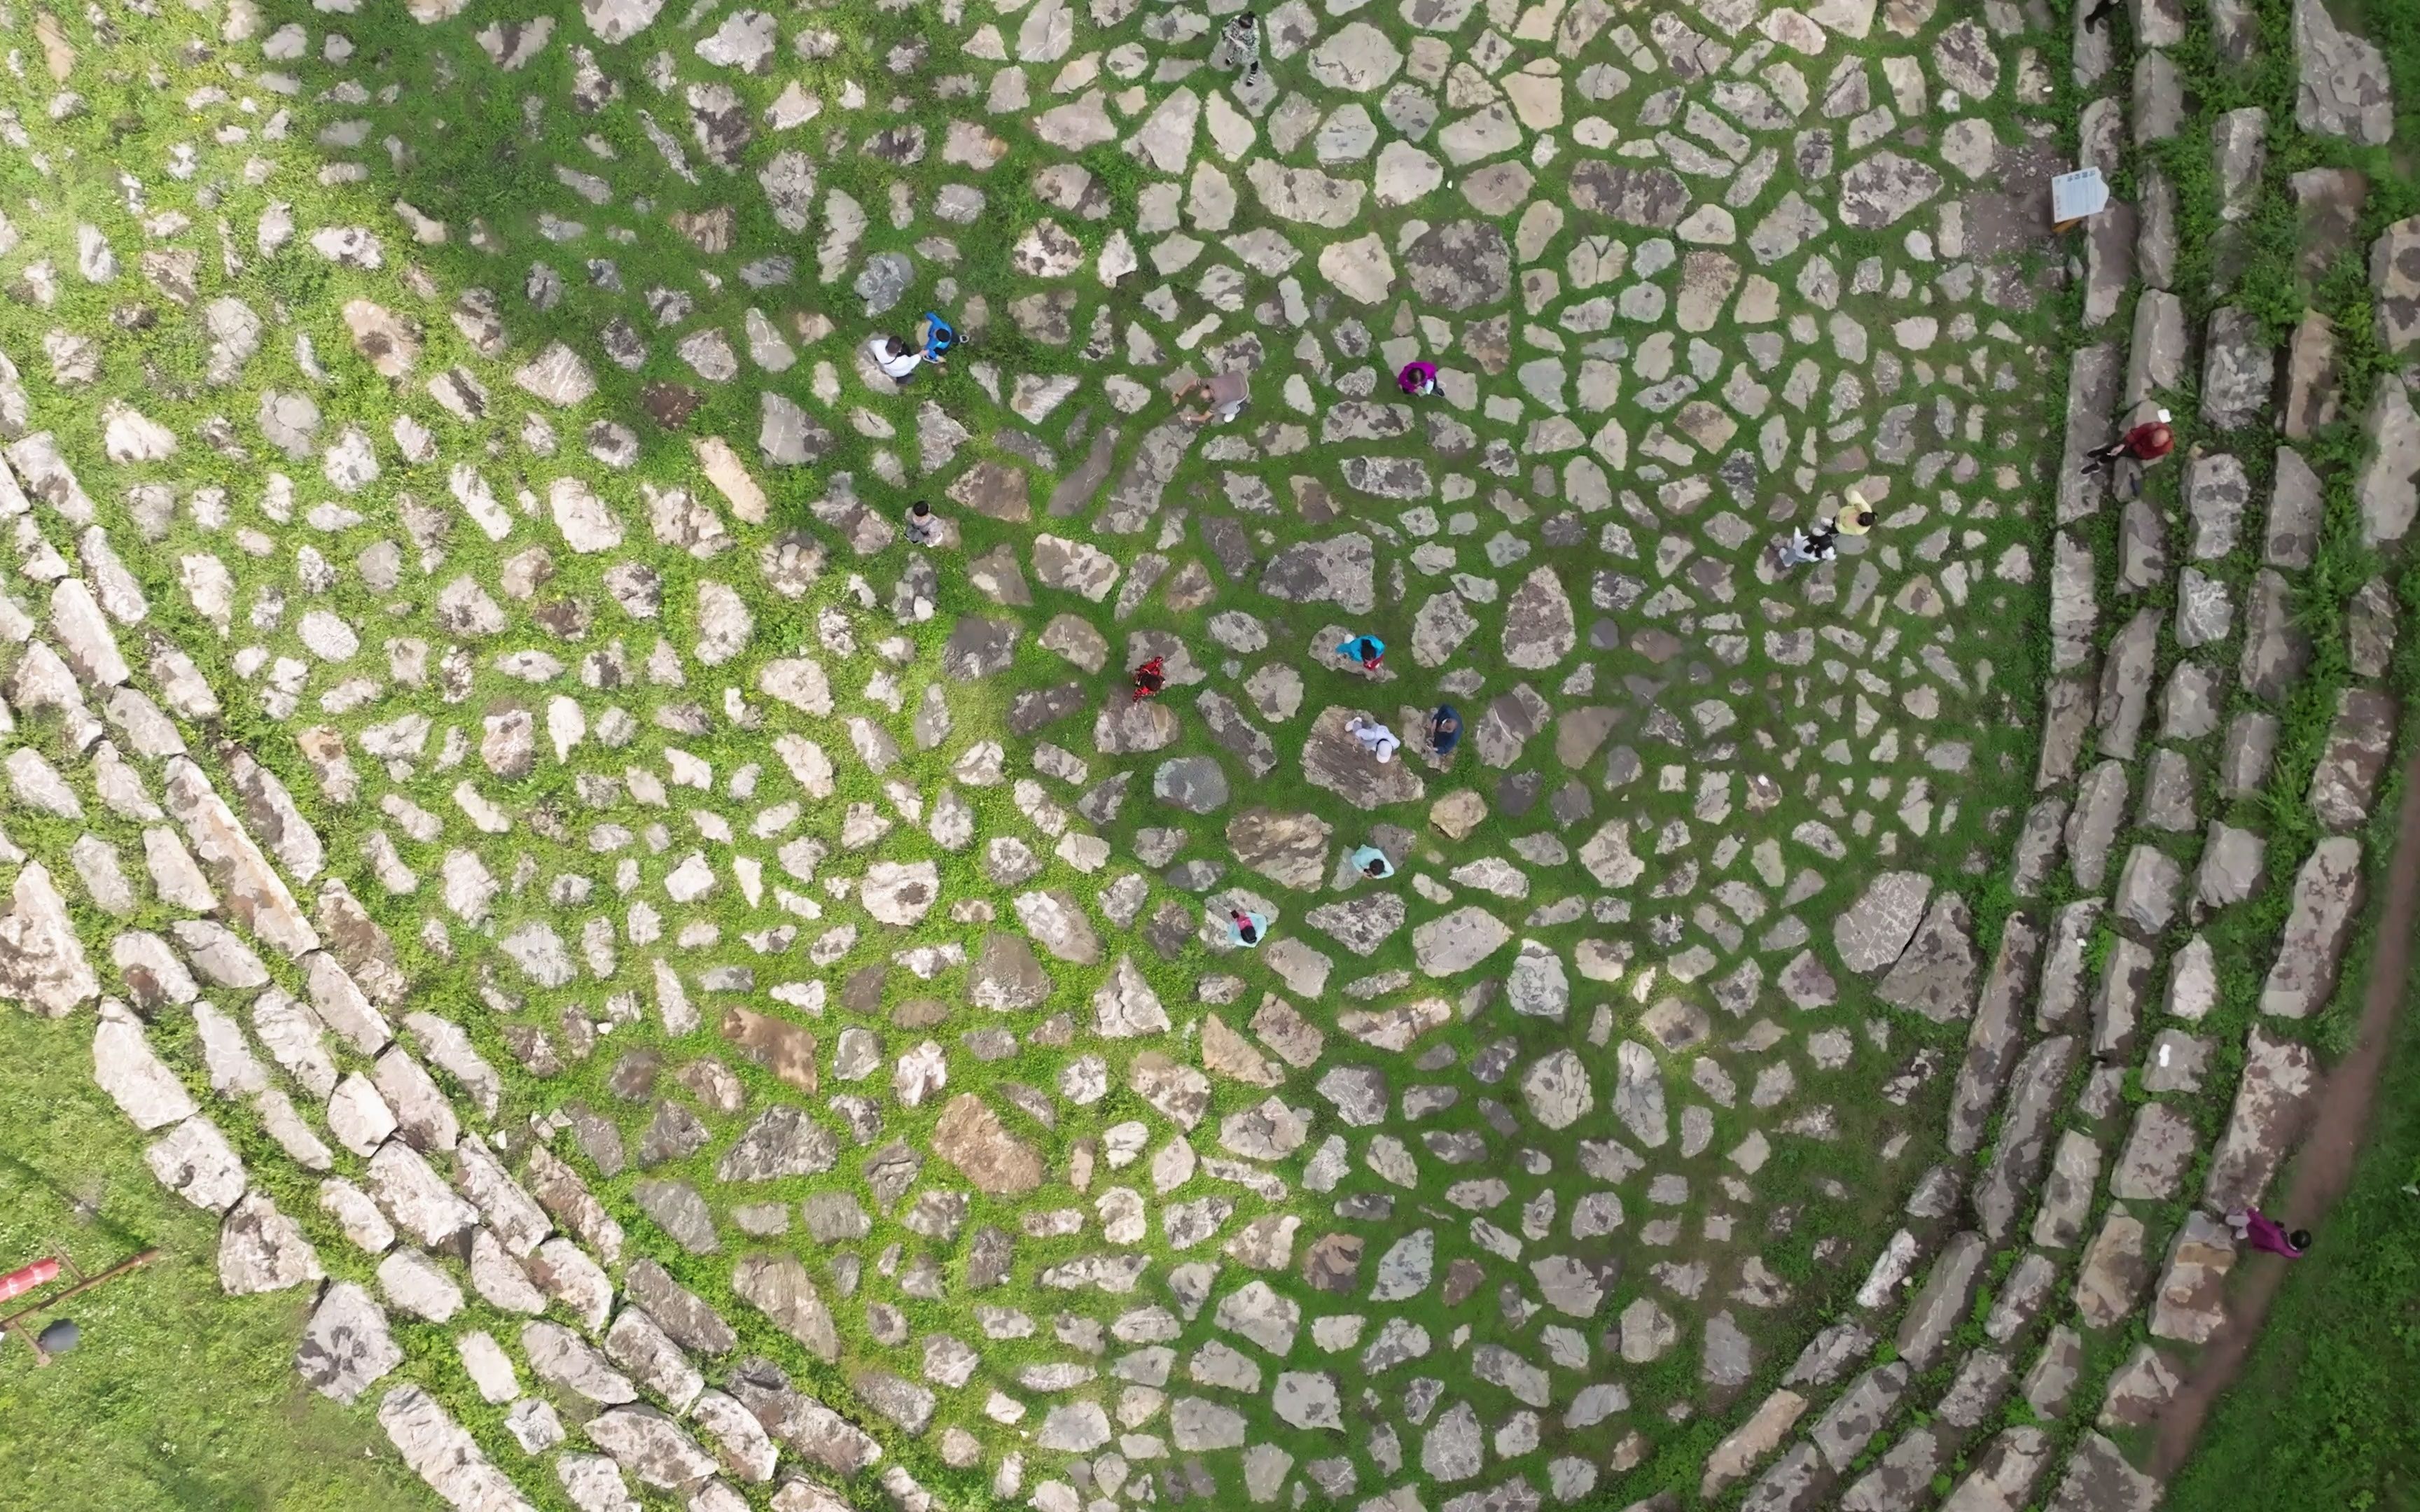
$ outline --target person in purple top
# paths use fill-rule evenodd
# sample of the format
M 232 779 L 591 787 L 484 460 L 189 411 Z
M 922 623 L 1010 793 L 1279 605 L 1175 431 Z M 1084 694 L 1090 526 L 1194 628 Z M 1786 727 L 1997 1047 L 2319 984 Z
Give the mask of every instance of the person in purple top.
M 1424 361 L 1414 361 L 1407 363 L 1398 372 L 1398 389 L 1407 396 L 1426 396 L 1437 392 L 1438 370 L 1434 363 Z
M 2227 1221 L 2236 1237 L 2246 1242 L 2249 1248 L 2298 1258 L 2309 1248 L 2314 1237 L 2305 1229 L 2287 1230 L 2279 1224 L 2255 1208 L 2228 1213 Z

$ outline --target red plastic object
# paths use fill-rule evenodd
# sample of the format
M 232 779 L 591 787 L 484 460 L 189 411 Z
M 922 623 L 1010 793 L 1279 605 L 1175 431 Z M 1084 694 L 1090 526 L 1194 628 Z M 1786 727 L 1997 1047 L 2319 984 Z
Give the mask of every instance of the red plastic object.
M 61 1270 L 60 1262 L 54 1258 L 44 1258 L 0 1277 L 0 1302 L 10 1300 L 56 1279 Z

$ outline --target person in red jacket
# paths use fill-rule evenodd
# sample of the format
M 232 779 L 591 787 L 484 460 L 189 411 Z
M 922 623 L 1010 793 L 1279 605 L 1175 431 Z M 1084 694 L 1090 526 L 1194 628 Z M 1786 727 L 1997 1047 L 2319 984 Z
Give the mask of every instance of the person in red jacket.
M 2151 462 L 2168 455 L 2174 444 L 2170 412 L 2162 408 L 2153 421 L 2133 427 L 2113 442 L 2087 452 L 2083 472 L 2087 475 L 2108 469 L 2120 457 L 2130 457 L 2140 462 Z
M 1154 656 L 1138 667 L 1133 673 L 1132 702 L 1139 702 L 1156 695 L 1165 688 L 1164 657 Z

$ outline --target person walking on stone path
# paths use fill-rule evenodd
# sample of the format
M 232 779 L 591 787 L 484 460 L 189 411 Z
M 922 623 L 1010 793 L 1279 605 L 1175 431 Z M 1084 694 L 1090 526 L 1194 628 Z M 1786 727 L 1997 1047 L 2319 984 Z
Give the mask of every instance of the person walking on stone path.
M 1394 874 L 1395 867 L 1386 853 L 1374 845 L 1365 844 L 1354 850 L 1349 858 L 1350 863 L 1361 875 L 1372 880 L 1383 880 Z
M 1422 397 L 1435 394 L 1437 391 L 1438 370 L 1434 363 L 1424 361 L 1413 361 L 1405 364 L 1399 372 L 1397 380 L 1400 392 L 1408 396 Z
M 1785 572 L 1800 564 L 1818 563 L 1833 560 L 1837 553 L 1836 538 L 1839 532 L 1836 519 L 1824 519 L 1817 522 L 1813 527 L 1794 530 L 1779 549 L 1776 560 L 1777 566 Z
M 1165 687 L 1164 657 L 1154 656 L 1135 669 L 1132 674 L 1132 702 L 1139 702 L 1158 695 Z
M 2082 471 L 2086 476 L 2110 469 L 2122 457 L 2145 464 L 2161 459 L 2173 450 L 2174 440 L 2169 409 L 2161 409 L 2156 411 L 2156 419 L 2131 428 L 2116 440 L 2088 452 Z
M 1174 391 L 1172 396 L 1187 421 L 1197 426 L 1213 422 L 1226 424 L 1233 422 L 1246 407 L 1249 396 L 1249 375 L 1240 369 L 1190 379 Z M 1204 398 L 1201 408 L 1188 410 L 1184 409 L 1185 397 L 1198 388 L 1203 391 Z
M 945 357 L 959 342 L 958 334 L 951 324 L 937 313 L 927 311 L 922 318 L 923 341 L 923 360 L 937 366 L 945 366 Z
M 1255 12 L 1247 10 L 1233 18 L 1223 29 L 1209 60 L 1213 69 L 1242 68 L 1241 85 L 1248 89 L 1257 85 L 1261 77 L 1259 20 Z
M 2251 1249 L 2277 1254 L 2289 1258 L 2300 1258 L 2311 1245 L 2314 1237 L 2305 1229 L 2286 1230 L 2282 1226 L 2255 1208 L 2232 1212 L 2227 1215 L 2227 1222 L 2237 1239 L 2246 1242 Z
M 1348 719 L 1344 726 L 1381 764 L 1390 762 L 1401 744 L 1399 738 L 1384 724 L 1357 715 Z
M 868 340 L 867 350 L 880 370 L 899 387 L 904 388 L 926 360 L 922 352 L 895 334 L 879 333 Z
M 1873 526 L 1879 517 L 1854 486 L 1845 489 L 1843 502 L 1834 515 L 1831 523 L 1837 535 L 1864 536 Z
M 1343 659 L 1358 662 L 1365 672 L 1374 674 L 1381 670 L 1386 650 L 1385 641 L 1367 634 L 1350 637 L 1336 648 L 1335 654 Z
M 1439 705 L 1432 715 L 1428 731 L 1431 754 L 1440 758 L 1450 757 L 1457 748 L 1461 733 L 1461 723 L 1457 708 L 1449 703 Z
M 1231 910 L 1230 919 L 1233 937 L 1236 943 L 1248 949 L 1258 947 L 1267 923 L 1262 917 L 1240 909 Z
M 912 547 L 923 548 L 931 546 L 939 537 L 940 522 L 933 513 L 927 501 L 918 501 L 911 504 L 905 520 L 905 533 L 908 543 Z

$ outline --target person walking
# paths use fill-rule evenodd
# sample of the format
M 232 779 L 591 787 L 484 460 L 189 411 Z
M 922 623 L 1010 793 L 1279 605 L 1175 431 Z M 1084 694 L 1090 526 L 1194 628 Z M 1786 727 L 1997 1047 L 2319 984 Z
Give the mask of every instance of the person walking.
M 1262 76 L 1259 20 L 1255 12 L 1247 10 L 1233 18 L 1222 30 L 1209 60 L 1213 68 L 1221 69 L 1241 66 L 1240 86 L 1249 89 L 1258 84 Z
M 923 548 L 932 546 L 940 534 L 940 521 L 933 513 L 927 501 L 917 501 L 911 504 L 905 520 L 905 533 L 907 541 L 912 547 Z
M 1343 659 L 1358 662 L 1365 672 L 1374 674 L 1381 670 L 1386 650 L 1386 643 L 1377 638 L 1364 634 L 1350 637 L 1336 647 L 1335 654 Z
M 1839 532 L 1836 520 L 1823 519 L 1810 528 L 1794 530 L 1779 549 L 1776 562 L 1784 572 L 1800 564 L 1818 563 L 1833 560 L 1837 553 L 1836 540 Z
M 2286 1230 L 2282 1226 L 2255 1208 L 2230 1212 L 2227 1216 L 2227 1223 L 2238 1240 L 2245 1242 L 2250 1249 L 2277 1254 L 2289 1258 L 2300 1258 L 2313 1243 L 2313 1237 L 2307 1229 Z
M 2082 471 L 2086 476 L 2111 469 L 2121 457 L 2147 464 L 2164 457 L 2173 450 L 2174 440 L 2169 409 L 2159 409 L 2155 420 L 2133 427 L 2109 444 L 2088 451 Z
M 959 342 L 958 334 L 951 324 L 937 313 L 927 311 L 923 317 L 923 360 L 937 366 L 943 366 L 945 357 Z
M 1383 880 L 1394 874 L 1394 865 L 1385 852 L 1373 845 L 1364 844 L 1354 851 L 1349 857 L 1350 863 L 1363 877 L 1373 880 Z
M 1234 942 L 1248 949 L 1258 947 L 1264 933 L 1266 922 L 1262 917 L 1240 909 L 1232 909 L 1230 916 L 1231 932 Z
M 1154 656 L 1135 669 L 1132 674 L 1132 702 L 1139 702 L 1156 696 L 1165 688 L 1164 657 Z
M 922 352 L 895 334 L 878 333 L 867 342 L 867 350 L 880 371 L 899 387 L 904 388 L 926 360 Z
M 1408 396 L 1421 397 L 1435 394 L 1437 391 L 1438 370 L 1434 363 L 1422 360 L 1407 363 L 1399 372 L 1397 380 L 1400 392 Z
M 1844 490 L 1843 502 L 1834 514 L 1831 522 L 1835 534 L 1850 536 L 1863 536 L 1875 525 L 1878 516 L 1855 487 Z
M 1461 733 L 1461 723 L 1457 709 L 1449 703 L 1439 705 L 1432 715 L 1428 729 L 1431 754 L 1440 758 L 1450 757 L 1457 748 Z
M 1249 374 L 1240 370 L 1231 370 L 1202 378 L 1190 378 L 1171 394 L 1187 423 L 1199 426 L 1209 423 L 1227 424 L 1236 419 L 1249 403 Z M 1187 409 L 1183 402 L 1187 395 L 1198 389 L 1203 392 L 1203 401 L 1198 409 Z
M 1380 764 L 1389 763 L 1401 745 L 1399 738 L 1383 723 L 1357 715 L 1347 719 L 1344 727 L 1347 733 L 1352 733 Z

